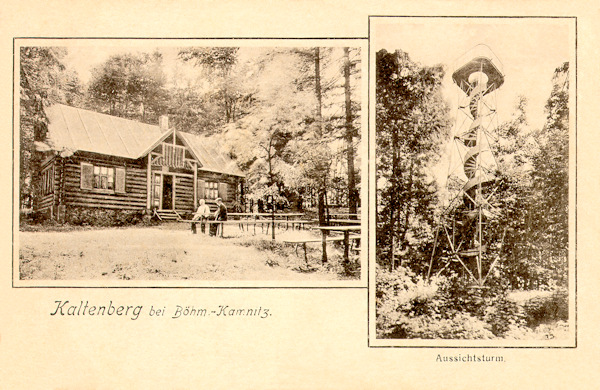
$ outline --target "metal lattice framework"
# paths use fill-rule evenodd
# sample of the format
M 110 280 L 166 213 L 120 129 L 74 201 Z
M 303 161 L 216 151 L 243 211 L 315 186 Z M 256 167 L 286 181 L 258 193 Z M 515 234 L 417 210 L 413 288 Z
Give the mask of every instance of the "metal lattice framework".
M 460 172 L 449 172 L 448 178 L 449 192 L 454 195 L 452 200 L 442 215 L 437 229 L 428 271 L 428 277 L 434 270 L 438 274 L 453 264 L 457 264 L 479 287 L 483 286 L 499 258 L 499 253 L 494 258 L 489 246 L 489 237 L 486 233 L 486 225 L 498 212 L 494 200 L 496 177 L 494 173 L 497 167 L 494 155 L 490 147 L 490 129 L 497 118 L 495 92 L 504 82 L 501 63 L 487 46 L 479 45 L 459 59 L 460 65 L 451 77 L 460 90 L 459 109 L 462 115 L 457 116 L 457 130 L 453 141 L 462 163 Z

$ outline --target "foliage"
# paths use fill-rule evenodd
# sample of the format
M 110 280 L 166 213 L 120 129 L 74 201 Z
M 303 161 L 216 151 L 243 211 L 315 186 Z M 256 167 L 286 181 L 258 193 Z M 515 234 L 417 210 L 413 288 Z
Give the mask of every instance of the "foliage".
M 499 138 L 496 146 L 499 164 L 497 197 L 502 215 L 491 224 L 492 229 L 507 231 L 504 250 L 504 261 L 497 267 L 500 274 L 512 288 L 534 289 L 539 288 L 551 289 L 557 286 L 565 286 L 567 282 L 568 224 L 568 62 L 557 69 L 553 80 L 554 86 L 546 107 L 548 115 L 546 124 L 541 131 L 529 132 L 524 130 L 526 123 L 525 111 L 526 101 L 521 97 L 514 119 L 503 124 L 497 130 Z
M 547 114 L 547 121 L 538 138 L 540 149 L 533 162 L 534 168 L 532 174 L 533 187 L 536 207 L 534 211 L 539 222 L 537 238 L 544 249 L 545 254 L 551 257 L 566 258 L 568 251 L 568 231 L 569 189 L 569 108 L 568 104 L 569 90 L 569 64 L 565 63 L 560 67 L 556 69 L 553 81 L 554 85 L 546 106 Z
M 164 87 L 166 79 L 162 67 L 162 55 L 158 52 L 150 54 L 146 53 L 134 54 L 118 54 L 112 56 L 102 64 L 92 70 L 92 79 L 88 87 L 89 98 L 87 102 L 88 108 L 113 115 L 137 120 L 148 123 L 157 123 L 159 116 L 165 112 L 168 97 Z
M 436 202 L 437 187 L 428 167 L 438 158 L 442 139 L 447 135 L 449 128 L 448 105 L 442 100 L 440 88 L 444 73 L 442 66 L 424 67 L 410 60 L 408 54 L 398 51 L 391 53 L 381 50 L 376 55 L 376 70 L 377 192 L 378 229 L 377 234 L 378 261 L 393 266 L 396 253 L 405 253 L 412 248 L 416 249 L 432 239 L 431 230 Z
M 247 114 L 247 110 L 253 105 L 252 89 L 248 87 L 245 75 L 249 72 L 245 67 L 238 64 L 238 47 L 193 47 L 191 48 L 180 49 L 178 56 L 183 62 L 189 62 L 201 69 L 209 84 L 203 94 L 203 104 L 211 109 L 205 111 L 211 115 L 213 120 L 208 122 L 209 131 L 213 131 L 221 125 L 234 122 Z
M 19 52 L 20 58 L 20 87 L 19 91 L 20 103 L 20 188 L 21 206 L 27 207 L 36 201 L 35 197 L 37 193 L 35 189 L 39 181 L 39 165 L 41 156 L 36 152 L 35 142 L 46 142 L 47 118 L 43 109 L 54 103 L 78 104 L 82 94 L 82 88 L 76 73 L 65 66 L 64 61 L 67 51 L 64 47 L 21 47 Z
M 317 189 L 324 201 L 323 193 L 331 184 L 331 167 L 335 157 L 332 148 L 345 133 L 340 131 L 351 127 L 352 141 L 356 136 L 358 112 L 356 106 L 352 104 L 352 88 L 339 83 L 339 70 L 333 66 L 344 62 L 342 55 L 330 49 L 316 48 L 265 49 L 250 68 L 255 69 L 248 73 L 246 83 L 254 86 L 251 93 L 254 100 L 246 115 L 224 127 L 224 143 L 230 146 L 231 153 L 247 173 L 246 178 L 251 198 L 258 199 L 268 195 L 279 197 L 299 196 L 308 188 Z M 355 51 L 349 50 L 346 66 L 348 73 L 348 81 L 354 83 L 357 78 L 355 68 L 358 62 Z M 347 118 L 332 114 L 345 108 L 346 96 L 350 101 L 350 123 L 345 122 Z M 338 59 L 334 60 L 332 54 L 337 54 Z
M 182 87 L 175 86 L 169 89 L 170 98 L 167 104 L 167 110 L 169 118 L 169 125 L 187 132 L 197 134 L 209 133 L 212 131 L 214 124 L 218 122 L 216 118 L 215 108 L 207 100 L 197 86 L 193 85 Z
M 149 222 L 147 218 L 145 218 L 145 211 L 119 210 L 110 210 L 98 208 L 74 207 L 69 207 L 66 214 L 66 222 L 73 225 L 82 226 L 115 227 L 142 224 L 148 224 Z
M 439 294 L 438 290 L 447 282 L 444 278 L 436 279 L 431 282 L 426 282 L 422 277 L 403 267 L 399 267 L 390 272 L 377 265 L 376 303 L 378 336 L 385 338 L 460 339 L 487 339 L 493 337 L 488 325 L 479 318 L 465 310 L 453 306 L 453 301 L 443 294 Z
M 306 131 L 306 124 L 311 113 L 306 101 L 311 101 L 310 97 L 289 89 L 289 85 L 282 83 L 276 86 L 257 84 L 259 91 L 257 98 L 259 102 L 247 116 L 225 127 L 224 139 L 230 147 L 237 160 L 247 171 L 247 183 L 251 194 L 261 193 L 276 185 L 278 190 L 282 191 L 284 187 L 297 188 L 299 175 L 295 174 L 293 166 L 294 156 L 289 147 L 289 142 L 295 138 L 301 137 Z
M 429 281 L 405 267 L 399 266 L 391 272 L 377 265 L 376 272 L 376 308 L 378 337 L 389 338 L 413 338 L 464 339 L 511 338 L 526 337 L 541 325 L 568 320 L 568 303 L 566 290 L 560 289 L 550 293 L 525 295 L 525 299 L 515 299 L 514 294 L 509 294 L 505 287 L 495 284 L 483 289 L 473 287 L 457 274 L 437 277 Z
M 535 297 L 526 301 L 523 305 L 526 321 L 528 326 L 533 328 L 541 324 L 559 320 L 567 321 L 569 312 L 568 307 L 568 292 L 564 289 L 559 289 L 547 295 Z

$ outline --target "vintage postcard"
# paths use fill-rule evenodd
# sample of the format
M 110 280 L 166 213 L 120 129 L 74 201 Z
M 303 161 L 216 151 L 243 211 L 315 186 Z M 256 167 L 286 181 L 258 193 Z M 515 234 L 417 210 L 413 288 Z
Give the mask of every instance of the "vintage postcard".
M 592 389 L 598 381 L 598 236 L 597 108 L 599 9 L 592 1 L 562 2 L 442 2 L 178 1 L 35 2 L 24 0 L 1 4 L 0 47 L 3 179 L 3 265 L 0 269 L 0 387 L 8 389 L 507 389 Z

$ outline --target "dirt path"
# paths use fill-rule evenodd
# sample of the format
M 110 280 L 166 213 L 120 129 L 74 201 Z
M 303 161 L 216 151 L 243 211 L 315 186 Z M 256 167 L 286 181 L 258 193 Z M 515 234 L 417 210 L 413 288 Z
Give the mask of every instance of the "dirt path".
M 339 276 L 334 272 L 322 272 L 304 273 L 293 270 L 301 264 L 300 259 L 294 256 L 284 256 L 268 251 L 261 251 L 250 245 L 244 246 L 236 245 L 240 238 L 218 238 L 200 234 L 194 235 L 188 230 L 174 230 L 157 227 L 135 228 L 88 230 L 67 232 L 20 232 L 20 279 L 53 280 L 113 280 L 118 279 L 133 280 L 336 280 Z

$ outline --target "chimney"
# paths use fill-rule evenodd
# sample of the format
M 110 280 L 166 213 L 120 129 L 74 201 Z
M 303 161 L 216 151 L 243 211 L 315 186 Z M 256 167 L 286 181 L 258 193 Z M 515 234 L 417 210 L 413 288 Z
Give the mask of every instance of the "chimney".
M 163 132 L 167 131 L 169 127 L 168 120 L 168 116 L 166 115 L 161 115 L 159 119 L 159 126 L 161 131 Z

